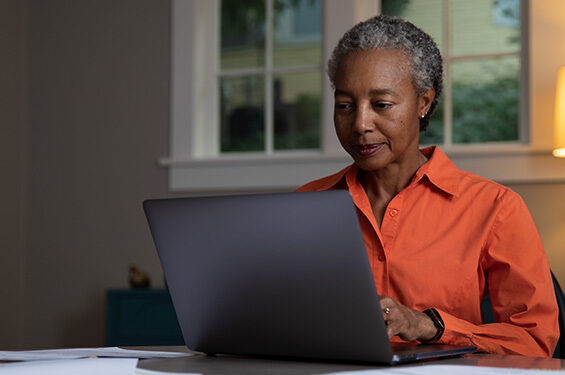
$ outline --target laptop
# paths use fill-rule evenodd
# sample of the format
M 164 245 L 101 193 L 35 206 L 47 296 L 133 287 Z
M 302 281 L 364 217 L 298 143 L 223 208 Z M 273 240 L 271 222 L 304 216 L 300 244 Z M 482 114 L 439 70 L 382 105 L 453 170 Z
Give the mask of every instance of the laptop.
M 302 358 L 322 360 L 397 363 L 475 352 L 476 347 L 457 347 L 442 345 L 391 345 L 387 335 L 380 305 L 354 205 L 349 191 L 332 191 L 144 200 L 144 208 L 183 335 L 189 349 L 209 354 Z

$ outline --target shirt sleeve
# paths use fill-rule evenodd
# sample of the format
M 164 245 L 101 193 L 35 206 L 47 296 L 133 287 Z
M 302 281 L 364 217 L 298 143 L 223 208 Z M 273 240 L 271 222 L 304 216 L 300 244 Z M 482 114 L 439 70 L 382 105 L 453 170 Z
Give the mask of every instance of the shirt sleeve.
M 529 356 L 552 356 L 559 336 L 558 311 L 549 265 L 534 223 L 522 199 L 514 191 L 506 190 L 497 201 L 499 207 L 491 230 L 484 245 L 481 266 L 485 274 L 496 323 L 477 325 L 454 316 L 446 311 L 439 311 L 445 325 L 445 333 L 439 341 L 443 343 L 478 346 L 478 350 L 493 353 L 518 354 Z

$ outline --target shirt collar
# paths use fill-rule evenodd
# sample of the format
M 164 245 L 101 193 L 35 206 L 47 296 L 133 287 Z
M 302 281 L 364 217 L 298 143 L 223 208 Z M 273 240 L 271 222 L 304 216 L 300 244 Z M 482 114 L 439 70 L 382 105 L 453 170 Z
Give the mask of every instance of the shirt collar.
M 417 170 L 414 181 L 420 181 L 425 176 L 435 186 L 441 190 L 451 195 L 455 196 L 459 196 L 459 170 L 441 150 L 437 146 L 433 146 L 420 150 L 429 160 Z
M 455 196 L 459 196 L 459 170 L 441 150 L 436 146 L 425 148 L 419 151 L 428 158 L 427 162 L 419 168 L 414 177 L 413 182 L 419 182 L 425 176 L 435 186 L 439 189 L 451 195 Z M 350 188 L 356 185 L 357 175 L 360 168 L 354 163 L 339 172 L 331 176 L 325 181 L 324 186 L 320 186 L 320 190 L 324 190 L 333 188 L 344 179 Z

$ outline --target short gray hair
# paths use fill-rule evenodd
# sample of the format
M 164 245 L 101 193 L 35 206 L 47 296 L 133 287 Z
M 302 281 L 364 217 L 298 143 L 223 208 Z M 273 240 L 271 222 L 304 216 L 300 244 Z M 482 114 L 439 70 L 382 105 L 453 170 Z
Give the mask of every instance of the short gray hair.
M 443 71 L 441 54 L 436 44 L 429 35 L 411 23 L 396 17 L 384 15 L 379 15 L 358 24 L 345 33 L 334 49 L 331 57 L 328 62 L 328 75 L 333 87 L 335 86 L 336 73 L 341 59 L 347 54 L 358 51 L 376 49 L 394 49 L 403 51 L 409 59 L 413 85 L 418 96 L 430 88 L 435 88 L 435 96 L 428 112 L 420 121 L 420 131 L 424 131 L 428 126 L 430 117 L 436 109 L 442 89 L 442 75 Z

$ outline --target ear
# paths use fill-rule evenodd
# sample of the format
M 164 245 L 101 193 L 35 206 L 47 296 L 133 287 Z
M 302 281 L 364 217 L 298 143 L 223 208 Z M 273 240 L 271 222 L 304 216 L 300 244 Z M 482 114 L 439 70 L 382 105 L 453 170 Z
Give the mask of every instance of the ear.
M 421 94 L 418 99 L 418 117 L 424 117 L 428 112 L 433 101 L 435 97 L 435 90 L 434 88 L 430 88 Z

